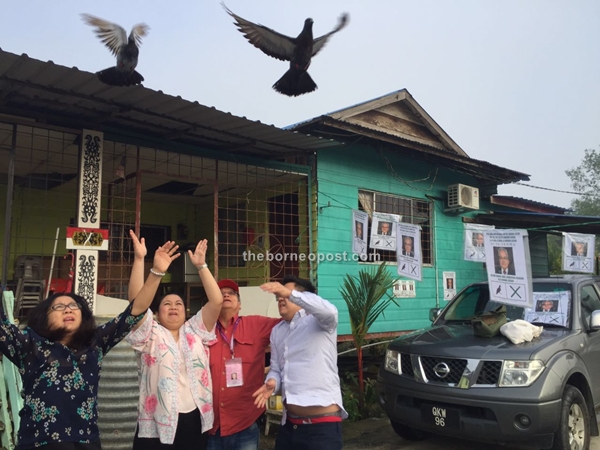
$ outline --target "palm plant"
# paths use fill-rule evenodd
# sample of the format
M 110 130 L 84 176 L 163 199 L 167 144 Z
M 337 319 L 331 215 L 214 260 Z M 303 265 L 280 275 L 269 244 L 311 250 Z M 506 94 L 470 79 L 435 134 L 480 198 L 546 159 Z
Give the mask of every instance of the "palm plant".
M 384 262 L 377 268 L 361 269 L 358 276 L 346 275 L 340 292 L 347 305 L 350 318 L 352 336 L 357 351 L 358 365 L 359 407 L 362 411 L 364 403 L 364 389 L 362 351 L 369 328 L 392 302 L 396 303 L 393 297 L 388 291 L 393 286 L 395 279 L 386 268 L 386 263 Z

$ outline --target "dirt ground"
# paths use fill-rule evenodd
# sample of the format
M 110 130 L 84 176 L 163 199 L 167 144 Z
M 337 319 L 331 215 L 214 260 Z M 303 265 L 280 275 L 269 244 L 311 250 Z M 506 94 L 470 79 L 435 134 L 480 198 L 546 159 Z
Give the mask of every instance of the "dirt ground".
M 344 444 L 344 450 L 398 450 L 481 450 L 483 444 L 450 438 L 434 436 L 423 441 L 417 442 L 406 441 L 398 437 L 392 429 L 388 419 L 382 418 L 380 419 L 369 419 L 357 422 L 343 422 Z M 271 425 L 269 436 L 264 437 L 264 426 L 261 430 L 260 450 L 270 450 L 274 449 L 275 442 L 278 426 Z M 592 437 L 590 450 L 600 450 L 600 437 Z M 506 450 L 509 448 L 502 446 L 485 444 L 486 450 Z

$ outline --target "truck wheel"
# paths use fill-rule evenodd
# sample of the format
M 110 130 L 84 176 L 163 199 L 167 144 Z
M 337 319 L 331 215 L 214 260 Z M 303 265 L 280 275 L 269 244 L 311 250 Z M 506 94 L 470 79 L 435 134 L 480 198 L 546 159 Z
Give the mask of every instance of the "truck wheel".
M 554 442 L 552 450 L 589 450 L 590 440 L 590 420 L 589 413 L 585 399 L 580 391 L 573 386 L 567 385 L 563 393 L 559 426 L 554 436 Z
M 428 433 L 393 421 L 390 421 L 393 428 L 397 435 L 407 440 L 414 441 L 418 441 L 426 439 L 429 435 Z

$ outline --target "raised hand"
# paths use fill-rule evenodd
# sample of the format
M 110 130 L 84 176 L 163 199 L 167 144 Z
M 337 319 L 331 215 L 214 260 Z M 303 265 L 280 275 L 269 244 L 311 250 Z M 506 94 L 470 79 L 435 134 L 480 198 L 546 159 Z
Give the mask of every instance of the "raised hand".
M 153 267 L 155 271 L 162 272 L 166 272 L 170 266 L 171 262 L 180 256 L 180 253 L 176 253 L 179 247 L 174 241 L 167 241 L 164 245 L 160 246 L 156 251 L 154 257 Z
M 138 239 L 133 230 L 130 230 L 129 233 L 133 243 L 134 255 L 135 259 L 144 259 L 147 254 L 147 249 L 145 243 L 145 238 Z
M 194 252 L 188 250 L 190 260 L 195 267 L 198 268 L 206 263 L 206 254 L 208 245 L 207 244 L 208 241 L 205 239 L 199 241 Z
M 253 397 L 256 397 L 254 403 L 258 408 L 264 408 L 268 399 L 273 393 L 276 387 L 276 382 L 274 378 L 270 378 L 259 389 L 252 394 Z
M 292 291 L 280 283 L 278 282 L 269 282 L 261 285 L 260 287 L 263 291 L 274 294 L 278 297 L 287 298 L 291 297 Z

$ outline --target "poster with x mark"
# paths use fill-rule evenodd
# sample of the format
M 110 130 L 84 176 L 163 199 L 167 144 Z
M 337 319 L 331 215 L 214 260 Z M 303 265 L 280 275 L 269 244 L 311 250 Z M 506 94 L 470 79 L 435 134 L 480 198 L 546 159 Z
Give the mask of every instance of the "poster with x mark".
M 484 231 L 484 241 L 486 250 L 486 264 L 490 294 L 490 299 L 503 303 L 523 307 L 533 307 L 531 267 L 527 230 L 515 229 L 497 229 Z

